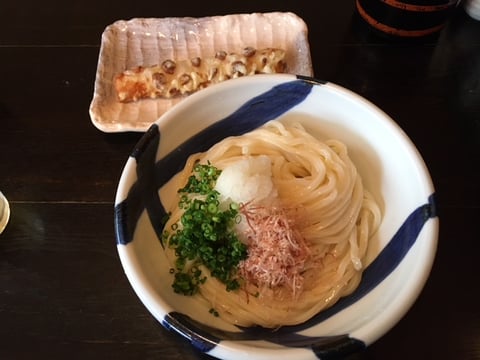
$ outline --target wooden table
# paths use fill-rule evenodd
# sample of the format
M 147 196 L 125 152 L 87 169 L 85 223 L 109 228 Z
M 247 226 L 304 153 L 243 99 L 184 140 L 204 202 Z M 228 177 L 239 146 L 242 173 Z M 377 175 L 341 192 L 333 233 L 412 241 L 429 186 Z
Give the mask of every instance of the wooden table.
M 0 189 L 10 200 L 11 219 L 0 240 L 0 359 L 207 359 L 185 340 L 163 328 L 147 311 L 132 290 L 122 270 L 116 250 L 113 226 L 113 201 L 121 170 L 141 133 L 104 134 L 92 125 L 88 111 L 93 92 L 101 35 L 105 27 L 116 20 L 137 17 L 199 16 L 278 11 L 292 11 L 304 19 L 308 26 L 315 77 L 337 83 L 366 97 L 391 115 L 412 139 L 427 163 L 436 188 L 440 217 L 439 247 L 431 276 L 418 300 L 404 318 L 386 335 L 363 352 L 351 357 L 358 359 L 480 359 L 480 298 L 478 294 L 480 241 L 478 222 L 480 218 L 480 23 L 469 18 L 460 6 L 438 38 L 426 42 L 400 43 L 376 37 L 359 20 L 353 1 L 295 2 L 289 7 L 267 0 L 236 2 L 215 1 L 192 3 L 177 3 L 87 0 L 81 1 L 26 1 L 1 0 L 0 9 Z

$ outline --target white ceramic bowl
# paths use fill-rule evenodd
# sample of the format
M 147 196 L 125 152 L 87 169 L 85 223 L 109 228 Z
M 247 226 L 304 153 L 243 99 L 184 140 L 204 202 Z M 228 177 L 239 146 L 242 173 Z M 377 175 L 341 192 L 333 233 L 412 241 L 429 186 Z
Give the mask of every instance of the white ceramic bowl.
M 188 338 L 195 347 L 215 357 L 225 359 L 317 359 L 325 355 L 340 356 L 358 351 L 373 343 L 393 327 L 407 312 L 419 295 L 429 275 L 436 251 L 438 235 L 438 219 L 435 212 L 434 189 L 429 173 L 419 153 L 407 136 L 393 120 L 373 104 L 352 92 L 334 84 L 291 75 L 257 75 L 224 82 L 191 95 L 164 114 L 144 135 L 131 154 L 122 173 L 115 201 L 115 226 L 118 252 L 124 270 L 136 294 L 151 313 L 162 325 Z M 356 291 L 305 323 L 276 330 L 238 328 L 199 310 L 199 304 L 190 297 L 174 294 L 171 288 L 171 274 L 159 240 L 161 219 L 165 214 L 162 203 L 169 196 L 163 185 L 182 167 L 187 156 L 194 152 L 203 151 L 224 137 L 249 131 L 274 118 L 283 121 L 299 118 L 310 131 L 321 138 L 337 138 L 348 146 L 350 155 L 361 175 L 365 185 L 381 204 L 383 219 L 378 231 L 371 241 L 368 259 L 369 264 Z

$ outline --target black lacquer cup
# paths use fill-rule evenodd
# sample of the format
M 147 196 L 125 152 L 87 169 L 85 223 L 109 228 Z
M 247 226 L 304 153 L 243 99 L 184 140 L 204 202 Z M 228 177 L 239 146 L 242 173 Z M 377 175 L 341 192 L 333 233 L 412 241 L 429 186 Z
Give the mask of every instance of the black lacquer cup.
M 388 36 L 398 38 L 421 38 L 438 34 L 445 25 L 458 4 L 459 0 L 356 0 L 356 8 L 362 19 L 372 27 L 376 31 Z

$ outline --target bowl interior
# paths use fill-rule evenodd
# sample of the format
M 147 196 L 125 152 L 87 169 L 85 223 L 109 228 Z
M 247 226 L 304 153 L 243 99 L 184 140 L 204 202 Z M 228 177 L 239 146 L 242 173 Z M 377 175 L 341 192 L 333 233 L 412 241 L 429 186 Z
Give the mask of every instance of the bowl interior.
M 428 277 L 436 251 L 438 228 L 433 196 L 434 190 L 428 171 L 418 151 L 407 136 L 390 117 L 370 102 L 350 91 L 334 84 L 291 75 L 260 75 L 228 81 L 208 88 L 188 97 L 161 117 L 147 132 L 132 153 L 122 173 L 115 202 L 115 223 L 119 255 L 127 277 L 138 296 L 155 318 L 165 326 L 182 334 L 201 350 L 221 358 L 268 358 L 275 351 L 275 356 L 305 358 L 338 350 L 339 338 L 352 351 L 371 344 L 396 324 L 416 300 Z M 345 143 L 366 187 L 380 203 L 383 219 L 379 229 L 369 244 L 368 263 L 360 286 L 354 293 L 303 324 L 281 328 L 274 332 L 262 329 L 242 329 L 226 323 L 208 313 L 205 305 L 194 298 L 174 294 L 171 288 L 171 274 L 158 237 L 161 232 L 158 224 L 176 189 L 171 179 L 183 167 L 186 157 L 194 152 L 203 151 L 226 136 L 242 134 L 272 119 L 288 122 L 300 122 L 313 134 L 322 139 L 335 138 Z

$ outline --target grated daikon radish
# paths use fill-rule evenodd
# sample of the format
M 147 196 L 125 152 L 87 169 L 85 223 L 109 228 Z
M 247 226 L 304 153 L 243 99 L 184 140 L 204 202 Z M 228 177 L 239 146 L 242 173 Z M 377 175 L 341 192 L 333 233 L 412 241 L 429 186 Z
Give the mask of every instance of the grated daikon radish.
M 221 194 L 221 201 L 226 202 L 231 201 L 239 203 L 246 203 L 250 202 L 261 203 L 269 202 L 278 195 L 273 183 L 272 178 L 271 159 L 267 156 L 261 155 L 259 156 L 250 156 L 240 160 L 230 165 L 223 169 L 216 183 L 215 189 Z

